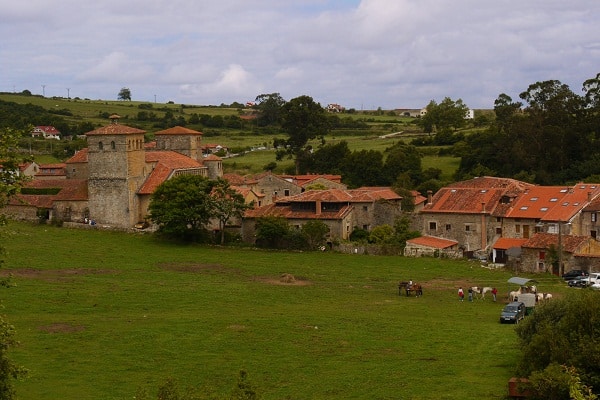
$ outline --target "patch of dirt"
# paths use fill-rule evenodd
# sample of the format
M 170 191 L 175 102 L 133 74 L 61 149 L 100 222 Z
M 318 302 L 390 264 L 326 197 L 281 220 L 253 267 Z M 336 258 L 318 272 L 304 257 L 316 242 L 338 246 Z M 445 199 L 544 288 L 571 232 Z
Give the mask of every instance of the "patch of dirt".
M 180 272 L 193 273 L 216 272 L 228 272 L 232 271 L 232 269 L 220 264 L 187 264 L 167 263 L 159 264 L 159 268 L 166 270 Z
M 10 275 L 14 277 L 29 279 L 40 279 L 53 282 L 58 281 L 63 281 L 73 277 L 96 274 L 112 274 L 118 272 L 115 270 L 101 270 L 85 268 L 57 269 L 45 270 L 30 268 L 19 268 L 21 269 L 0 270 L 0 275 L 5 277 Z
M 309 281 L 301 277 L 296 277 L 293 275 L 288 273 L 284 273 L 278 278 L 264 277 L 260 277 L 256 278 L 258 281 L 270 284 L 276 285 L 299 286 L 305 286 L 313 284 Z
M 79 332 L 85 330 L 85 327 L 80 325 L 76 326 L 70 324 L 64 323 L 54 323 L 54 324 L 43 326 L 38 327 L 39 330 L 48 333 L 72 333 Z

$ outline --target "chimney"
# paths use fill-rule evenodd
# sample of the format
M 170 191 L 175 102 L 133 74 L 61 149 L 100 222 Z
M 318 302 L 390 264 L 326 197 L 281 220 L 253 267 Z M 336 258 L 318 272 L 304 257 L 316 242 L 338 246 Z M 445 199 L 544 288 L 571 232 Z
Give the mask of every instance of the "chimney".
M 587 201 L 590 202 L 592 201 L 592 193 L 590 190 L 587 194 Z
M 322 211 L 322 207 L 321 200 L 316 200 L 316 212 L 315 210 L 316 215 L 320 215 Z
M 433 191 L 429 190 L 427 192 L 427 204 L 431 204 L 432 202 L 432 192 Z

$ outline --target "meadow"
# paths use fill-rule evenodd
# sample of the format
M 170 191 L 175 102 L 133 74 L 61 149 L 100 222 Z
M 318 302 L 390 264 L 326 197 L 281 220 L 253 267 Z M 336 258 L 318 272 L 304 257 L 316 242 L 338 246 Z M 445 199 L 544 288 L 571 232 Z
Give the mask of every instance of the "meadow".
M 264 399 L 503 399 L 518 356 L 514 326 L 498 323 L 511 271 L 483 269 L 476 261 L 341 254 L 333 252 L 288 252 L 168 243 L 151 235 L 61 228 L 12 222 L 4 228 L 3 245 L 8 251 L 3 272 L 12 274 L 13 287 L 2 290 L 3 313 L 15 327 L 20 346 L 10 352 L 11 359 L 31 370 L 29 378 L 15 385 L 20 399 L 131 399 L 140 387 L 152 394 L 171 376 L 180 386 L 224 396 L 234 387 L 239 371 L 243 369 Z M 473 285 L 497 286 L 501 294 L 496 304 L 490 299 L 458 302 L 456 289 Z M 411 279 L 424 285 L 423 298 L 398 296 L 398 281 Z M 559 296 L 568 288 L 556 276 L 536 276 L 539 288 Z

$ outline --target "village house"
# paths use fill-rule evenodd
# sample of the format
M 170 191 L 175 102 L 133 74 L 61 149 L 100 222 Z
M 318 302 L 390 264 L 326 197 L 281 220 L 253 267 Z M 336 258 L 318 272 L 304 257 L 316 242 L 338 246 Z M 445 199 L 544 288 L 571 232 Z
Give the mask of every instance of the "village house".
M 55 127 L 51 126 L 35 126 L 30 134 L 34 138 L 38 138 L 51 139 L 60 140 L 60 133 Z
M 427 236 L 423 236 L 411 239 L 406 241 L 406 245 L 404 251 L 404 256 L 418 257 L 425 256 L 436 257 L 459 258 L 463 257 L 463 253 L 459 248 L 457 241 L 435 237 Z
M 485 254 L 488 260 L 499 263 L 508 261 L 512 250 L 514 261 L 520 263 L 520 267 L 527 271 L 548 270 L 547 263 L 542 258 L 535 259 L 530 252 L 521 254 L 517 248 L 518 244 L 523 249 L 539 246 L 537 235 L 543 233 L 550 234 L 556 246 L 560 248 L 560 239 L 569 235 L 593 238 L 590 234 L 596 230 L 592 220 L 595 201 L 600 195 L 600 185 L 583 183 L 567 186 L 539 186 L 505 178 L 479 177 L 466 181 L 458 182 L 443 188 L 433 196 L 429 196 L 428 203 L 420 212 L 422 219 L 424 234 L 458 241 L 460 247 L 466 255 L 472 257 L 479 253 Z M 600 253 L 600 249 L 589 243 L 587 247 L 574 246 L 573 255 L 587 254 L 593 256 Z M 568 260 L 563 258 L 562 268 L 555 263 L 551 272 L 557 274 L 562 273 Z M 524 241 L 509 243 L 506 239 L 519 239 Z M 547 239 L 541 243 L 550 246 L 552 240 Z M 546 253 L 536 252 L 539 257 Z
M 299 230 L 307 221 L 317 220 L 321 221 L 329 227 L 329 240 L 347 240 L 356 227 L 370 231 L 373 227 L 385 224 L 393 224 L 395 218 L 401 215 L 401 202 L 402 198 L 389 188 L 369 187 L 355 189 L 340 189 L 310 190 L 297 195 L 278 199 L 273 203 L 246 212 L 242 222 L 242 237 L 245 242 L 255 243 L 256 219 L 262 217 L 281 217 L 287 219 L 290 225 Z

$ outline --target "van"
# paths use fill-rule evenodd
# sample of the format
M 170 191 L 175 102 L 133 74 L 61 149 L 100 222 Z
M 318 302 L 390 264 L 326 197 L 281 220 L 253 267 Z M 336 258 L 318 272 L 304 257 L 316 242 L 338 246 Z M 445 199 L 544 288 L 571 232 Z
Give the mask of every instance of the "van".
M 590 273 L 588 279 L 589 277 L 589 284 L 596 284 L 600 283 L 600 273 Z

